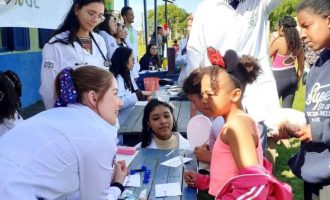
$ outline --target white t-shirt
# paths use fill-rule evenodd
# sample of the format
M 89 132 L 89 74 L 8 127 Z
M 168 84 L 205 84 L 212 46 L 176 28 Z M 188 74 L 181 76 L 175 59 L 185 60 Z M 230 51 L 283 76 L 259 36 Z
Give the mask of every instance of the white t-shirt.
M 117 134 L 116 129 L 100 117 L 88 107 L 78 104 L 69 104 L 68 107 L 63 107 L 51 109 L 43 112 L 23 122 L 18 126 L 8 132 L 0 138 L 0 199 L 14 199 L 35 200 L 37 197 L 45 199 L 51 199 L 64 198 L 74 193 L 79 192 L 81 199 L 118 199 L 120 192 L 119 188 L 115 187 L 110 187 L 110 182 L 113 172 L 113 163 L 116 151 L 116 146 L 115 142 Z
M 258 59 L 263 72 L 253 84 L 247 85 L 243 100 L 243 104 L 247 109 L 248 113 L 257 121 L 261 121 L 265 119 L 265 115 L 280 108 L 275 81 L 270 67 L 268 47 L 268 43 L 267 20 L 270 13 L 280 2 L 280 0 L 247 0 L 239 4 L 236 10 L 226 3 L 226 0 L 204 0 L 199 5 L 195 13 L 187 47 L 188 54 L 187 59 L 188 63 L 185 74 L 189 75 L 192 71 L 200 66 L 209 66 L 211 65 L 207 57 L 207 47 L 213 47 L 217 49 L 223 54 L 229 49 L 233 49 L 240 55 L 249 55 Z
M 129 29 L 129 27 L 127 27 L 128 31 L 128 34 L 126 38 L 125 37 L 125 41 L 128 47 L 132 49 L 134 57 L 134 61 L 135 61 L 133 69 L 131 71 L 133 78 L 137 78 L 139 77 L 140 65 L 138 61 L 138 55 L 139 57 L 138 50 L 138 35 L 136 30 L 135 30 L 132 25 Z
M 81 47 L 81 45 L 77 42 L 73 42 L 74 46 L 64 44 L 59 42 L 51 44 L 46 43 L 42 51 L 41 81 L 41 85 L 39 91 L 41 95 L 46 108 L 47 109 L 52 108 L 55 102 L 54 85 L 54 81 L 58 73 L 62 70 L 67 67 L 76 68 L 87 65 L 91 65 L 103 68 L 106 70 L 110 70 L 104 67 L 104 59 L 96 44 L 97 43 L 100 48 L 105 56 L 107 55 L 107 50 L 103 38 L 99 35 L 95 33 L 92 33 L 96 43 L 92 39 L 92 46 L 93 52 L 91 54 Z M 65 38 L 69 33 L 68 31 L 59 34 L 53 37 L 50 42 L 56 41 L 56 38 Z
M 106 41 L 105 42 L 107 49 L 107 58 L 110 60 L 111 59 L 113 54 L 118 47 L 119 47 L 115 38 L 109 34 L 105 31 L 101 30 L 100 32 L 99 30 L 99 35 L 103 37 L 102 38 Z
M 11 119 L 5 118 L 3 123 L 0 124 L 0 137 L 5 133 L 16 126 L 22 122 L 23 122 L 23 118 L 20 116 L 18 112 L 16 112 L 15 115 L 15 119 Z

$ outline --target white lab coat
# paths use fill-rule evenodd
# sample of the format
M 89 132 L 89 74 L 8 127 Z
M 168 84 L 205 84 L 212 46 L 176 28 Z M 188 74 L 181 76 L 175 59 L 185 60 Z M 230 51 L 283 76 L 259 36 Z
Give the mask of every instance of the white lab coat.
M 113 164 L 116 152 L 116 146 L 115 142 L 117 134 L 116 129 L 89 108 L 80 104 L 69 104 L 68 107 L 55 108 L 42 112 L 35 116 L 26 120 L 0 137 L 0 199 L 15 199 L 34 200 L 38 197 L 45 199 L 64 199 L 66 197 L 78 192 L 81 199 L 106 199 L 111 200 L 118 199 L 120 192 L 119 188 L 115 187 L 110 187 L 110 181 L 113 174 Z
M 182 86 L 185 78 L 186 78 L 190 75 L 185 73 L 187 73 L 187 70 L 185 69 L 187 66 L 187 52 L 183 56 L 182 53 L 183 49 L 185 48 L 188 42 L 188 38 L 182 38 L 184 39 L 180 40 L 179 46 L 179 50 L 176 55 L 176 57 L 175 64 L 180 66 L 181 68 L 181 69 L 177 83 L 178 85 Z
M 133 52 L 134 58 L 134 66 L 132 70 L 131 71 L 132 75 L 134 79 L 139 77 L 140 66 L 138 60 L 139 53 L 138 52 L 138 35 L 136 30 L 131 25 L 132 29 L 132 33 L 134 37 L 134 41 L 131 41 L 130 37 L 130 33 L 128 30 L 128 34 L 126 38 L 125 37 L 125 41 L 127 45 L 127 47 L 131 48 Z
M 178 135 L 179 140 L 179 144 L 178 149 L 190 149 L 188 141 L 178 132 L 173 133 L 177 135 Z M 158 149 L 158 147 L 157 147 L 155 142 L 153 138 L 151 141 L 151 142 L 146 148 Z M 139 143 L 134 147 L 141 148 L 142 143 L 141 142 Z
M 131 91 L 127 88 L 125 88 L 125 85 L 124 80 L 121 75 L 119 75 L 116 77 L 118 88 L 118 96 L 121 100 L 123 102 L 123 106 L 120 109 L 118 116 L 119 124 L 121 124 L 126 121 L 126 120 L 131 114 L 135 106 L 135 104 L 138 100 L 136 93 Z M 135 91 L 136 90 L 139 89 L 138 88 L 136 83 L 134 79 L 131 74 L 131 80 Z
M 109 34 L 105 31 L 101 30 L 100 32 L 99 30 L 99 35 L 101 35 L 105 42 L 107 49 L 107 58 L 110 60 L 111 59 L 113 54 L 118 47 L 119 47 L 115 38 Z
M 74 47 L 71 45 L 67 45 L 59 42 L 51 44 L 47 43 L 45 45 L 42 52 L 41 80 L 41 85 L 39 91 L 41 95 L 46 108 L 47 109 L 52 108 L 55 102 L 54 85 L 54 81 L 58 73 L 62 70 L 67 67 L 77 68 L 86 65 L 91 65 L 103 68 L 107 70 L 104 66 L 104 59 L 102 55 L 93 40 L 92 44 L 93 54 L 88 53 L 78 42 L 74 42 Z M 107 55 L 107 50 L 103 38 L 96 33 L 92 33 L 97 43 L 105 56 Z M 54 41 L 57 38 L 65 38 L 69 33 L 68 31 L 59 34 L 51 38 L 50 42 Z
M 207 56 L 207 47 L 211 46 L 217 49 L 223 54 L 229 49 L 233 49 L 240 55 L 249 55 L 257 58 L 261 66 L 263 72 L 254 83 L 247 86 L 243 100 L 243 104 L 247 109 L 248 113 L 257 121 L 263 121 L 267 114 L 271 113 L 279 109 L 279 103 L 275 81 L 270 67 L 268 45 L 267 19 L 271 11 L 279 4 L 281 0 L 247 0 L 239 4 L 235 11 L 225 0 L 204 0 L 199 5 L 195 13 L 192 27 L 189 38 L 187 49 L 188 53 L 187 57 L 188 63 L 185 74 L 189 75 L 193 70 L 200 66 L 211 66 Z

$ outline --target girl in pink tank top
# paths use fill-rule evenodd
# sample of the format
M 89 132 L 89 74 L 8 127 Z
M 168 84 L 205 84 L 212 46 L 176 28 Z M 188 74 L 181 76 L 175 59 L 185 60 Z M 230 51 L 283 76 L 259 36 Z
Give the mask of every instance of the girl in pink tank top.
M 256 124 L 245 112 L 242 106 L 241 102 L 245 87 L 247 83 L 251 83 L 257 78 L 260 68 L 257 62 L 254 58 L 247 56 L 238 57 L 235 51 L 231 50 L 227 51 L 223 58 L 220 53 L 212 48 L 208 48 L 208 56 L 213 66 L 204 68 L 204 74 L 201 83 L 201 94 L 203 97 L 203 102 L 210 111 L 212 117 L 223 116 L 226 123 L 216 141 L 213 148 L 210 171 L 210 176 L 205 176 L 201 175 L 196 172 L 186 171 L 184 177 L 188 185 L 203 190 L 209 189 L 209 195 L 216 196 L 227 181 L 238 175 L 239 170 L 248 167 L 262 164 L 263 158 L 261 144 L 259 144 L 259 139 L 258 130 Z

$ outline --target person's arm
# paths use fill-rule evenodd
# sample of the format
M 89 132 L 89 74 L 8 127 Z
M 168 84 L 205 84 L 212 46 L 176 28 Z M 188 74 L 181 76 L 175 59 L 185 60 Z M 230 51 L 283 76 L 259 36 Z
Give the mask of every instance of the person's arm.
M 227 122 L 227 125 L 223 132 L 221 136 L 221 140 L 230 147 L 233 156 L 238 169 L 246 168 L 247 167 L 260 164 L 263 161 L 258 161 L 257 149 L 257 145 L 262 145 L 256 143 L 257 139 L 254 137 L 259 135 L 256 132 L 256 126 L 254 122 L 247 116 L 243 116 L 241 115 L 234 118 Z
M 208 19 L 204 19 L 205 11 L 203 6 L 199 6 L 196 11 L 192 25 L 187 46 L 187 65 L 185 69 L 186 71 L 185 76 L 189 76 L 190 73 L 195 69 L 199 67 L 204 65 L 205 56 L 207 45 L 205 41 L 204 28 L 204 20 L 210 20 Z
M 304 52 L 303 48 L 301 48 L 298 55 L 297 54 L 297 58 L 298 66 L 297 71 L 298 85 L 302 77 L 304 70 L 304 65 L 305 59 Z
M 278 50 L 279 38 L 277 38 L 273 40 L 270 44 L 269 50 L 269 54 L 271 59 L 275 59 L 274 58 Z
M 55 101 L 55 86 L 54 82 L 56 77 L 59 72 L 58 70 L 59 66 L 59 62 L 55 48 L 55 45 L 46 43 L 42 51 L 42 63 L 40 76 L 41 80 L 41 83 L 39 91 L 43 101 L 46 108 L 47 109 L 53 108 Z
M 146 55 L 144 55 L 140 60 L 139 62 L 140 66 L 140 71 L 144 70 L 148 70 L 149 69 L 149 65 L 148 60 Z
M 113 200 L 118 199 L 122 191 L 121 192 L 120 186 L 110 186 L 112 177 L 116 177 L 113 182 L 119 182 L 123 183 L 122 178 L 118 179 L 118 174 L 113 174 L 116 173 L 114 169 L 115 165 L 114 160 L 116 148 L 112 145 L 113 141 L 108 141 L 111 139 L 105 136 L 97 139 L 91 146 L 87 153 L 80 158 L 79 163 L 79 175 L 80 197 L 82 200 L 86 199 Z
M 302 141 L 308 142 L 312 141 L 314 142 L 323 143 L 329 146 L 330 146 L 330 119 L 328 118 L 323 121 L 319 122 L 311 122 L 313 123 L 307 125 L 300 130 L 295 133 L 294 136 L 299 138 Z
M 123 106 L 120 108 L 123 109 L 129 107 L 134 106 L 137 101 L 138 101 L 138 97 L 136 93 L 132 92 L 125 88 L 124 81 L 124 80 L 119 74 L 117 78 L 118 90 L 118 96 L 121 100 L 123 102 Z

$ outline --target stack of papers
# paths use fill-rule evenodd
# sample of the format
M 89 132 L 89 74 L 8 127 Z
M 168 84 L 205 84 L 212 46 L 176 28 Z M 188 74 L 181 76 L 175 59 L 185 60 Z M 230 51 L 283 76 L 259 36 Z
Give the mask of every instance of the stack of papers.
M 170 167 L 178 167 L 182 165 L 184 163 L 188 162 L 192 160 L 192 158 L 185 157 L 181 157 L 181 158 L 178 156 L 177 156 L 173 158 L 163 162 L 160 164 L 162 165 Z

